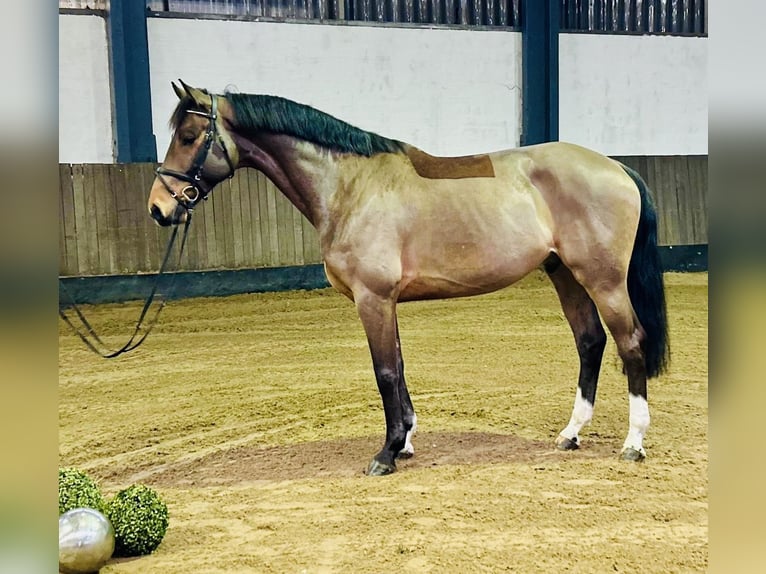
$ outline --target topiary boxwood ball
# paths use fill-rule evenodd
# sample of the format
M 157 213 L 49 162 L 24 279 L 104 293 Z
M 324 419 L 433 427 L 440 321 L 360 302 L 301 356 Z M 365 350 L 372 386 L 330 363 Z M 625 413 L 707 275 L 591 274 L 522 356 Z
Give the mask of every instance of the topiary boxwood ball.
M 137 556 L 149 554 L 157 548 L 165 535 L 169 520 L 167 505 L 163 502 L 157 492 L 147 486 L 139 484 L 135 484 L 118 492 L 108 505 L 107 515 L 113 526 L 115 533 L 115 556 Z
M 68 467 L 59 469 L 58 479 L 59 495 L 59 515 L 76 508 L 91 508 L 103 513 L 106 506 L 104 499 L 96 482 L 84 472 L 76 468 Z

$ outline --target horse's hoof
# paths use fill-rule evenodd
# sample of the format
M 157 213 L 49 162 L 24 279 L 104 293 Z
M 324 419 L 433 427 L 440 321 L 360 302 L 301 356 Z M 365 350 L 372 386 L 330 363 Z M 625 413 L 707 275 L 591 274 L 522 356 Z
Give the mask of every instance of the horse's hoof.
M 385 464 L 373 459 L 370 463 L 366 472 L 367 476 L 382 476 L 390 474 L 396 471 L 396 467 L 395 464 Z
M 413 457 L 414 455 L 414 448 L 410 445 L 399 451 L 398 455 L 397 453 L 397 458 L 402 459 L 409 459 Z
M 627 447 L 621 452 L 620 459 L 625 461 L 642 462 L 645 460 L 645 454 L 643 450 L 638 450 L 631 447 Z
M 559 435 L 556 440 L 556 445 L 559 450 L 567 451 L 571 450 L 575 450 L 579 449 L 579 443 L 577 437 L 570 439 L 561 435 Z

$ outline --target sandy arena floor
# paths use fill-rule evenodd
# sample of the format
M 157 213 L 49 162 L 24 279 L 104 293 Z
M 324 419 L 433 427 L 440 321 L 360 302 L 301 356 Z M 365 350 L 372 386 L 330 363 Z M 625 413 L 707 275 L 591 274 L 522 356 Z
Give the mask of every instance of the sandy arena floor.
M 313 573 L 410 572 L 641 572 L 704 572 L 708 561 L 708 501 L 707 388 L 708 369 L 707 274 L 668 274 L 666 278 L 673 357 L 670 372 L 649 386 L 652 425 L 645 442 L 648 457 L 643 465 L 616 460 L 628 427 L 627 387 L 611 340 L 605 356 L 594 420 L 583 432 L 583 448 L 567 454 L 554 450 L 554 438 L 568 420 L 574 397 L 578 362 L 571 335 L 548 279 L 537 272 L 511 288 L 479 298 L 402 304 L 398 309 L 408 384 L 420 420 L 413 459 L 399 462 L 399 472 L 386 478 L 367 478 L 362 472 L 384 438 L 383 414 L 362 329 L 351 303 L 332 290 L 264 294 L 170 302 L 143 347 L 109 362 L 91 353 L 61 322 L 59 361 L 60 466 L 77 466 L 98 479 L 107 495 L 139 481 L 159 490 L 171 510 L 170 527 L 162 544 L 151 556 L 109 562 L 101 574 Z M 123 344 L 141 310 L 138 303 L 84 307 L 85 314 L 115 348 Z

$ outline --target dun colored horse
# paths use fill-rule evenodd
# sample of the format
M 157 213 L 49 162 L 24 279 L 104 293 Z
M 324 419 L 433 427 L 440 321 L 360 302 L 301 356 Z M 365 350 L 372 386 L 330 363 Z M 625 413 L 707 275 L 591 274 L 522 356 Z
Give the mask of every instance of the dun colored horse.
M 147 208 L 161 226 L 183 223 L 193 208 L 221 181 L 243 166 L 263 172 L 317 229 L 327 277 L 332 285 L 354 302 L 366 333 L 386 421 L 385 444 L 368 465 L 367 474 L 382 475 L 396 471 L 396 458 L 413 456 L 412 438 L 417 420 L 405 381 L 396 312 L 397 302 L 478 295 L 507 287 L 541 265 L 551 279 L 573 333 L 581 364 L 572 417 L 555 442 L 560 450 L 580 447 L 579 432 L 591 420 L 606 337 L 602 319 L 615 341 L 627 376 L 629 396 L 629 429 L 621 451 L 621 459 L 640 461 L 646 456 L 642 442 L 650 422 L 646 380 L 662 373 L 669 359 L 664 289 L 656 241 L 656 212 L 647 186 L 635 171 L 593 151 L 567 143 L 549 143 L 480 155 L 452 158 L 434 157 L 411 145 L 362 130 L 312 108 L 280 97 L 231 93 L 217 95 L 182 84 L 172 85 L 180 101 L 171 118 L 173 138 L 150 192 Z

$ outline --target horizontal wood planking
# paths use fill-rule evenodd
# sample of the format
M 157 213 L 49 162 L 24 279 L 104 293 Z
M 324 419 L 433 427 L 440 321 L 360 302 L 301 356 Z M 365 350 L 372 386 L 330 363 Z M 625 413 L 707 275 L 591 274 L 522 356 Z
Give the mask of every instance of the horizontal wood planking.
M 658 244 L 663 245 L 696 245 L 708 243 L 708 213 L 707 209 L 708 173 L 708 156 L 614 156 L 617 160 L 637 170 L 642 176 L 653 193 L 658 213 Z
M 60 165 L 60 265 L 60 276 L 86 276 L 157 272 L 171 231 L 156 225 L 148 216 L 145 200 L 154 177 L 155 163 L 117 164 Z M 316 231 L 264 175 L 248 168 L 238 172 L 233 179 L 222 183 L 195 212 L 184 260 L 175 268 L 186 271 L 259 268 L 322 263 Z M 659 244 L 664 245 L 691 245 L 707 243 L 707 156 L 631 156 L 615 158 L 639 171 L 655 194 L 659 221 Z
M 60 165 L 60 191 L 59 272 L 61 276 L 86 276 L 157 272 L 171 230 L 157 226 L 148 216 L 146 200 L 154 175 L 155 163 L 115 164 Z M 176 268 L 183 271 L 257 268 L 321 263 L 317 232 L 264 175 L 248 168 L 237 173 L 233 179 L 222 183 L 195 212 L 184 258 Z

